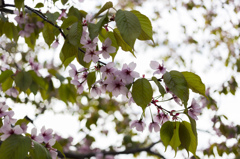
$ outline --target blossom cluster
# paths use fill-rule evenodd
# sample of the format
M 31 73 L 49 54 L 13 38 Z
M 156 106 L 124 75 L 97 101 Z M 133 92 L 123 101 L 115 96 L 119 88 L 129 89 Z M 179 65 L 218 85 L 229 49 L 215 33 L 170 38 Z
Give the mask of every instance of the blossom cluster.
M 30 36 L 34 31 L 37 27 L 38 28 L 40 29 L 44 27 L 44 25 L 41 21 L 33 22 L 33 20 L 29 17 L 27 13 L 24 14 L 23 12 L 17 10 L 13 12 L 17 15 L 15 18 L 14 18 L 19 25 L 22 29 L 19 33 L 20 36 L 23 37 L 30 37 Z
M 9 108 L 6 104 L 5 102 L 0 102 L 0 118 L 4 119 L 3 120 L 3 124 L 1 128 L 0 129 L 0 134 L 1 134 L 0 138 L 3 142 L 4 141 L 10 136 L 14 134 L 19 135 L 28 133 L 27 132 L 27 124 L 15 125 L 17 120 L 13 118 L 14 113 L 12 110 L 8 110 Z M 53 130 L 51 129 L 46 129 L 44 125 L 41 129 L 41 131 L 37 136 L 37 129 L 35 128 L 34 127 L 31 131 L 31 139 L 41 144 L 42 143 L 44 143 L 45 146 L 49 151 L 53 159 L 56 159 L 57 157 L 57 150 L 52 147 L 55 143 L 56 141 L 57 140 L 53 138 Z

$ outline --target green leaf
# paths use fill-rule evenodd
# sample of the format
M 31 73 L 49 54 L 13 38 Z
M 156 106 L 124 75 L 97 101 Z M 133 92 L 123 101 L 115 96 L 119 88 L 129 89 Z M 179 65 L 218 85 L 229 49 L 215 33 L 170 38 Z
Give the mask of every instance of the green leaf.
M 185 107 L 187 106 L 187 104 L 189 97 L 189 93 L 188 84 L 185 78 L 181 72 L 175 71 L 169 71 L 171 72 L 166 72 L 163 76 L 164 81 L 166 85 L 169 89 L 172 92 L 178 97 L 181 99 Z
M 19 11 L 21 7 L 22 8 L 24 5 L 24 0 L 14 0 L 14 2 L 17 9 L 18 7 Z
M 191 139 L 190 134 L 188 131 L 187 127 L 182 123 L 180 123 L 179 132 L 179 136 L 181 143 L 181 147 L 185 148 L 187 151 L 187 152 L 189 151 L 189 147 L 191 143 Z
M 2 30 L 3 32 L 6 36 L 7 37 L 10 39 L 14 38 L 13 37 L 13 31 L 12 26 L 13 28 L 12 23 L 7 22 L 5 23 L 4 24 Z
M 70 58 L 70 63 L 75 57 L 77 51 L 78 53 L 78 47 L 73 45 L 67 40 L 66 40 L 63 46 L 60 54 L 60 58 L 63 64 L 64 63 L 66 64 L 64 64 L 66 68 L 67 64 L 68 63 L 69 65 L 69 61 L 67 61 L 67 59 L 69 60 Z M 65 63 L 66 61 L 67 63 Z
M 33 146 L 30 150 L 30 154 L 32 158 L 33 159 L 50 159 L 52 158 L 49 152 L 44 146 L 33 140 L 32 139 L 33 145 Z
M 48 19 L 49 20 L 53 23 L 54 23 L 55 25 L 56 21 L 60 15 L 59 12 L 52 13 L 48 12 L 47 11 L 46 15 Z
M 60 74 L 59 73 L 56 69 L 49 69 L 48 72 L 52 75 L 56 77 L 56 78 L 60 80 L 60 82 L 63 82 L 65 79 L 65 77 L 64 77 Z
M 6 139 L 1 145 L 0 150 L 0 158 L 3 159 L 24 159 L 26 158 L 31 147 L 31 139 L 29 137 L 25 137 L 21 135 L 12 135 Z
M 44 7 L 44 4 L 42 3 L 37 3 L 35 7 L 33 8 L 40 8 Z
M 190 138 L 191 142 L 190 140 L 189 151 L 191 152 L 195 155 L 196 155 L 197 145 L 197 136 L 195 136 L 192 130 L 192 128 L 191 124 L 185 121 L 183 121 L 182 124 L 184 125 L 188 132 L 190 136 Z
M 68 1 L 69 0 L 61 0 L 62 4 L 65 5 Z
M 162 125 L 162 126 L 160 130 L 160 137 L 162 141 L 164 146 L 165 146 L 165 152 L 167 148 L 167 147 L 169 144 L 171 140 L 174 133 L 174 126 L 173 122 L 168 121 L 166 122 Z
M 33 80 L 30 86 L 30 91 L 35 95 L 36 95 L 39 89 L 39 87 Z
M 116 14 L 116 18 L 115 19 L 117 27 L 120 32 L 121 35 L 124 41 L 132 48 L 134 48 L 134 44 L 137 37 L 138 38 L 141 33 L 141 26 L 139 21 L 136 15 L 129 11 L 126 11 L 118 10 Z
M 143 78 L 137 80 L 133 83 L 132 92 L 132 96 L 137 105 L 141 106 L 143 110 L 146 108 L 151 101 L 152 100 L 153 92 L 151 85 L 147 79 Z
M 48 45 L 50 48 L 50 46 L 53 42 L 55 39 L 54 35 L 53 26 L 51 24 L 47 23 L 45 23 L 43 30 L 43 36 L 45 41 Z
M 188 86 L 193 92 L 198 93 L 206 97 L 205 92 L 205 86 L 202 82 L 201 78 L 197 75 L 191 72 L 182 72 L 182 73 L 184 76 L 188 84 Z
M 15 82 L 17 87 L 19 87 L 21 91 L 26 91 L 30 86 L 32 82 L 32 77 L 30 73 L 28 72 L 20 71 L 22 72 L 18 72 L 15 78 Z
M 13 83 L 13 81 L 12 77 L 8 77 L 10 78 L 6 78 L 8 79 L 6 80 L 2 83 L 2 91 L 4 91 L 4 92 L 11 88 Z
M 74 17 L 78 18 L 79 21 L 82 21 L 82 18 L 86 16 L 87 14 L 88 13 L 82 10 L 77 10 L 79 9 L 75 8 L 72 6 L 69 10 L 68 14 L 67 12 L 68 17 L 72 16 L 76 16 Z
M 56 149 L 60 152 L 61 152 L 62 155 L 66 158 L 66 157 L 63 151 L 63 148 L 60 143 L 56 141 L 54 145 L 52 147 Z
M 132 47 L 131 47 L 125 42 L 120 34 L 119 30 L 116 28 L 113 30 L 114 35 L 118 45 L 122 48 L 122 50 L 126 51 L 130 51 L 133 55 L 135 57 Z
M 165 97 L 163 96 L 167 93 L 166 92 L 164 88 L 161 84 L 156 77 L 153 76 L 152 79 L 158 87 L 159 91 L 160 92 L 162 97 Z
M 96 23 L 98 24 L 88 23 L 87 27 L 88 25 L 89 32 L 90 34 L 89 35 L 92 41 L 95 37 L 97 37 L 99 33 L 104 25 L 104 24 L 108 23 L 108 14 L 106 14 Z
M 28 44 L 28 48 L 29 46 L 33 51 L 35 49 L 36 39 L 36 37 L 34 33 L 33 33 L 29 36 L 31 37 L 25 37 L 25 42 Z
M 170 142 L 169 141 L 169 145 L 175 150 L 175 155 L 176 157 L 177 149 L 181 144 L 181 142 L 179 136 L 179 122 L 173 122 L 174 127 L 173 134 L 173 135 Z
M 108 1 L 110 2 L 106 2 L 103 6 L 98 12 L 98 13 L 95 14 L 93 18 L 94 18 L 98 17 L 101 13 L 111 8 L 113 8 L 113 6 L 112 2 Z
M 70 16 L 65 19 L 64 20 L 61 26 L 62 29 L 65 29 L 72 25 L 74 23 L 78 21 L 78 18 L 75 16 Z
M 0 75 L 0 83 L 2 83 L 7 79 L 13 75 L 13 71 L 9 70 L 5 70 L 7 71 L 3 71 Z
M 118 46 L 117 41 L 115 37 L 113 32 L 109 31 L 106 31 L 106 30 L 102 28 L 100 33 L 99 34 L 99 38 L 102 43 L 108 38 L 110 38 L 112 42 L 112 45 L 110 46 L 114 46 L 116 48 L 116 52 L 115 53 L 111 53 L 110 56 L 112 56 L 113 62 L 119 48 L 119 44 Z
M 138 38 L 140 40 L 151 40 L 153 41 L 152 35 L 153 35 L 152 29 L 152 25 L 151 22 L 148 17 L 142 14 L 138 11 L 134 10 L 130 11 L 135 14 L 137 17 L 140 23 L 141 27 L 141 33 Z
M 77 102 L 76 101 L 77 94 L 75 86 L 71 84 L 61 84 L 61 85 L 58 90 L 59 99 L 65 102 L 66 104 L 69 100 L 69 102 L 73 103 Z
M 96 81 L 96 76 L 95 72 L 90 72 L 87 76 L 87 83 L 89 88 L 89 92 L 92 86 Z
M 35 71 L 31 70 L 29 71 L 28 71 L 31 75 L 33 81 L 37 84 L 42 88 L 45 90 L 49 89 L 48 88 L 47 82 L 41 77 L 38 76 Z
M 79 45 L 82 34 L 82 26 L 81 22 L 75 22 L 71 27 L 69 31 L 68 36 L 69 43 L 70 43 L 75 46 L 78 46 Z

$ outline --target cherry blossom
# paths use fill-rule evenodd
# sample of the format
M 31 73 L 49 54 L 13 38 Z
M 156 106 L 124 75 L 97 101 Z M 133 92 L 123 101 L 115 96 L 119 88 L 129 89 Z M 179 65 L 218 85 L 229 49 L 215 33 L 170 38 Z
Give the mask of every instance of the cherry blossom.
M 38 22 L 36 24 L 38 28 L 42 29 L 44 27 L 44 23 L 40 21 L 36 21 Z
M 52 43 L 51 47 L 52 45 L 52 48 L 56 49 L 57 48 L 59 44 L 59 40 L 57 39 Z
M 91 97 L 96 97 L 101 95 L 101 91 L 100 87 L 99 87 L 95 84 L 94 84 L 91 89 L 90 93 Z M 96 83 L 97 83 L 97 82 L 96 81 Z
M 80 42 L 83 46 L 83 48 L 94 50 L 93 49 L 95 50 L 97 45 L 98 39 L 97 37 L 92 40 L 91 39 L 89 36 L 89 33 L 85 33 L 84 35 L 86 36 L 82 36 Z
M 17 97 L 19 94 L 18 90 L 16 88 L 12 87 L 13 88 L 9 88 L 5 93 L 9 96 L 13 96 L 11 97 L 17 98 Z
M 131 128 L 137 127 L 136 128 L 137 131 L 142 131 L 142 133 L 146 125 L 141 119 L 139 120 L 135 120 L 131 122 L 130 127 Z
M 75 85 L 76 87 L 77 85 L 77 92 L 78 94 L 82 94 L 83 90 L 84 92 L 84 86 L 83 88 L 84 83 L 80 83 L 79 81 L 75 79 L 76 80 L 72 80 L 71 83 Z
M 70 64 L 68 65 L 73 69 L 69 70 L 69 74 L 71 78 L 72 76 L 74 79 L 78 79 L 78 72 L 75 66 L 76 65 Z
M 114 67 L 114 63 L 112 62 L 111 62 L 106 65 L 101 67 L 100 70 L 102 73 L 102 79 L 106 79 L 104 78 L 111 75 L 111 76 L 118 70 Z
M 0 102 L 0 118 L 6 115 L 7 115 L 7 111 L 9 107 L 4 103 L 6 102 Z
M 98 54 L 99 56 L 99 52 L 93 49 L 87 49 L 83 60 L 88 63 L 92 60 L 94 63 L 98 62 L 99 58 Z
M 135 71 L 133 71 L 136 67 L 136 63 L 132 62 L 128 65 L 126 64 L 123 65 L 122 69 L 119 73 L 120 76 L 124 83 L 129 84 L 133 82 L 134 78 L 135 78 L 139 77 L 139 73 Z
M 103 58 L 107 59 L 108 58 L 110 57 L 109 53 L 114 53 L 116 50 L 116 48 L 112 46 L 111 47 L 112 42 L 110 38 L 107 38 L 102 45 L 102 51 L 101 51 Z
M 156 70 L 153 74 L 153 75 L 158 74 L 162 74 L 160 73 L 164 74 L 166 72 L 166 68 L 164 66 L 162 61 L 162 65 L 161 65 L 156 61 L 151 61 L 150 63 L 150 67 L 155 70 Z
M 126 94 L 128 91 L 128 90 L 125 86 L 125 84 L 121 81 L 123 80 L 116 78 L 118 79 L 116 79 L 112 81 L 107 86 L 107 90 L 110 92 L 112 92 L 112 95 L 117 97 L 117 96 L 121 94 L 126 95 Z
M 18 24 L 24 24 L 28 18 L 28 15 L 27 14 L 23 14 L 23 12 L 19 12 L 17 9 L 15 12 L 14 10 L 14 14 L 18 15 L 14 18 Z
M 200 106 L 196 101 L 197 100 L 193 99 L 189 110 L 188 111 L 188 115 L 192 118 L 196 120 L 198 120 L 197 116 L 200 115 L 201 111 L 201 107 Z
M 155 116 L 154 120 L 156 121 L 161 125 L 163 125 L 167 120 L 168 122 L 169 118 L 168 114 L 163 113 L 159 113 Z
M 159 132 L 160 131 L 160 127 L 158 123 L 153 121 L 153 123 L 152 121 L 149 125 L 149 130 L 151 133 L 153 129 L 155 132 Z
M 37 129 L 35 128 L 34 127 L 31 131 L 31 139 L 35 140 L 36 142 L 41 143 L 44 141 L 43 136 L 38 135 L 37 137 Z
M 46 147 L 49 151 L 52 158 L 52 159 L 56 159 L 57 157 L 57 153 L 58 155 L 57 150 L 58 149 L 54 149 L 52 146 L 55 144 L 56 140 L 57 139 L 53 139 L 53 138 L 49 140 L 47 144 L 46 142 Z
M 38 136 L 42 136 L 43 137 L 43 141 L 46 143 L 48 143 L 50 139 L 54 138 L 53 137 L 52 134 L 53 130 L 51 129 L 45 129 L 45 126 L 43 126 L 41 130 L 41 134 Z
M 39 74 L 39 69 L 43 68 L 42 67 L 42 65 L 33 61 L 35 60 L 31 57 L 29 60 L 29 63 L 32 68 L 36 73 L 38 76 L 41 76 L 40 72 Z
M 62 17 L 66 18 L 66 16 L 67 18 L 66 9 L 61 9 L 62 12 L 61 13 L 59 17 L 58 16 L 58 20 L 61 20 Z

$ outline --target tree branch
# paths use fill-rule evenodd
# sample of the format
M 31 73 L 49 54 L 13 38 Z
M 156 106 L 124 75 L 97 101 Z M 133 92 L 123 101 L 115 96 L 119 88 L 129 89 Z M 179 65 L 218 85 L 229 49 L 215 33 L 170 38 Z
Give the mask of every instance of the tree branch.
M 151 148 L 155 145 L 161 141 L 159 141 L 154 143 L 153 143 L 147 147 L 143 148 L 138 148 L 122 151 L 103 151 L 99 153 L 102 153 L 104 156 L 109 155 L 113 155 L 128 154 L 132 154 L 139 153 L 144 151 L 147 152 L 152 155 L 156 156 L 160 158 L 164 159 L 166 158 L 162 155 L 158 153 L 151 150 Z M 95 153 L 77 154 L 79 153 L 71 152 L 66 152 L 64 153 L 67 158 L 76 159 L 82 159 L 89 158 L 95 156 L 96 156 L 97 153 L 98 153 L 100 152 Z M 58 153 L 59 158 L 60 157 L 63 157 L 61 153 Z

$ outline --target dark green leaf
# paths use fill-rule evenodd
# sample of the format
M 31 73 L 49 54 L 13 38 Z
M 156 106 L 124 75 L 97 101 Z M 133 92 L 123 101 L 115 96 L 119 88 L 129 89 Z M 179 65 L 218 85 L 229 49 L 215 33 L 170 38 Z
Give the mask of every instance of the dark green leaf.
M 184 76 L 188 84 L 188 86 L 193 92 L 198 93 L 206 97 L 205 92 L 205 86 L 202 82 L 201 78 L 197 75 L 191 72 L 182 72 L 182 73 Z
M 167 148 L 167 147 L 169 144 L 171 140 L 174 133 L 174 123 L 169 121 L 165 122 L 162 126 L 160 130 L 160 137 L 162 141 L 164 146 L 165 146 L 165 152 Z
M 74 17 L 78 18 L 79 21 L 82 21 L 82 18 L 86 16 L 87 14 L 88 13 L 82 10 L 77 10 L 79 9 L 75 8 L 72 6 L 69 10 L 68 15 L 67 13 L 68 17 L 72 16 L 76 16 Z
M 5 35 L 10 39 L 14 38 L 13 37 L 13 31 L 12 26 L 13 28 L 12 23 L 7 22 L 5 23 L 4 24 L 2 30 Z
M 189 151 L 189 147 L 191 143 L 191 139 L 190 134 L 188 131 L 188 130 L 184 124 L 182 123 L 180 123 L 179 131 L 179 135 L 181 143 L 181 147 L 185 148 L 188 152 Z
M 29 46 L 33 51 L 35 49 L 36 39 L 36 37 L 34 33 L 33 33 L 29 36 L 31 37 L 25 37 L 25 42 L 28 44 L 28 48 Z
M 181 72 L 175 71 L 169 71 L 171 72 L 166 72 L 163 76 L 164 81 L 166 85 L 169 89 L 172 92 L 178 97 L 181 99 L 185 107 L 187 106 L 187 104 L 189 97 L 189 91 L 188 84 L 185 78 Z
M 37 3 L 35 7 L 33 8 L 40 8 L 44 7 L 44 4 L 42 3 Z
M 61 26 L 62 29 L 65 29 L 72 25 L 74 23 L 78 21 L 78 18 L 75 16 L 70 16 L 65 19 L 64 20 Z
M 130 51 L 133 55 L 135 57 L 133 50 L 133 48 L 132 48 L 125 42 L 120 34 L 119 30 L 116 28 L 113 30 L 114 35 L 118 45 L 122 48 L 122 50 L 126 51 Z
M 126 11 L 118 10 L 116 14 L 116 18 L 115 19 L 118 30 L 119 30 L 122 37 L 125 42 L 132 48 L 134 48 L 134 44 L 136 39 L 138 38 L 142 31 L 140 23 L 136 15 L 129 11 Z
M 133 83 L 132 92 L 132 96 L 136 104 L 142 107 L 143 111 L 146 108 L 151 101 L 152 100 L 153 92 L 151 85 L 147 79 L 143 78 L 137 80 Z
M 93 18 L 95 18 L 99 16 L 100 14 L 108 9 L 112 8 L 113 6 L 112 2 L 108 1 L 110 2 L 106 2 L 103 6 L 98 12 L 98 14 L 97 12 Z
M 52 158 L 49 152 L 44 146 L 33 140 L 32 139 L 33 145 L 33 146 L 30 150 L 30 154 L 32 158 L 33 159 L 50 159 Z
M 25 137 L 21 135 L 12 135 L 6 139 L 1 145 L 0 150 L 0 158 L 3 159 L 24 159 L 26 158 L 31 147 L 31 139 L 29 137 Z
M 68 41 L 65 41 L 64 45 L 63 46 L 60 54 L 60 58 L 63 64 L 64 63 L 66 64 L 64 64 L 66 68 L 67 64 L 65 62 L 70 63 L 66 61 L 70 59 L 70 62 L 74 59 L 76 54 L 78 51 L 78 47 L 73 45 Z
M 151 22 L 148 17 L 142 14 L 138 11 L 134 10 L 130 11 L 135 14 L 137 17 L 139 21 L 141 26 L 141 31 L 142 29 L 141 33 L 138 38 L 140 40 L 151 40 L 153 41 L 152 35 L 153 35 L 152 29 L 152 25 Z
M 36 95 L 39 89 L 38 85 L 33 81 L 32 82 L 30 86 L 30 91 L 35 95 Z
M 32 77 L 30 73 L 28 72 L 20 71 L 22 72 L 18 72 L 15 79 L 16 86 L 20 88 L 21 91 L 26 91 L 30 86 L 32 82 Z
M 87 76 L 87 83 L 89 88 L 89 92 L 92 86 L 96 81 L 96 76 L 95 72 L 90 72 Z
M 68 36 L 69 43 L 70 43 L 75 46 L 78 46 L 79 45 L 82 34 L 82 26 L 81 22 L 75 22 L 71 27 L 69 31 Z
M 96 23 L 98 24 L 88 23 L 89 34 L 90 33 L 89 35 L 92 41 L 95 37 L 97 37 L 99 33 L 104 25 L 104 24 L 108 23 L 108 14 L 106 14 Z
M 0 75 L 0 83 L 2 83 L 7 79 L 13 75 L 13 71 L 9 70 L 5 70 L 7 71 L 3 71 Z
M 35 71 L 31 70 L 29 71 L 28 71 L 31 75 L 33 81 L 37 84 L 42 88 L 45 90 L 49 89 L 48 88 L 47 82 L 41 77 L 38 76 Z
M 60 74 L 59 73 L 57 70 L 53 69 L 49 69 L 48 72 L 52 75 L 56 77 L 56 78 L 60 80 L 60 82 L 63 82 L 65 79 L 65 77 L 64 77 Z
M 47 12 L 46 15 L 48 19 L 49 20 L 53 23 L 54 23 L 55 25 L 56 21 L 60 15 L 58 12 L 53 13 Z
M 68 1 L 69 0 L 61 0 L 62 4 L 65 5 Z
M 158 86 L 159 92 L 160 92 L 162 97 L 165 97 L 163 96 L 167 93 L 166 92 L 164 88 L 161 84 L 156 77 L 153 76 L 152 79 L 156 84 Z

